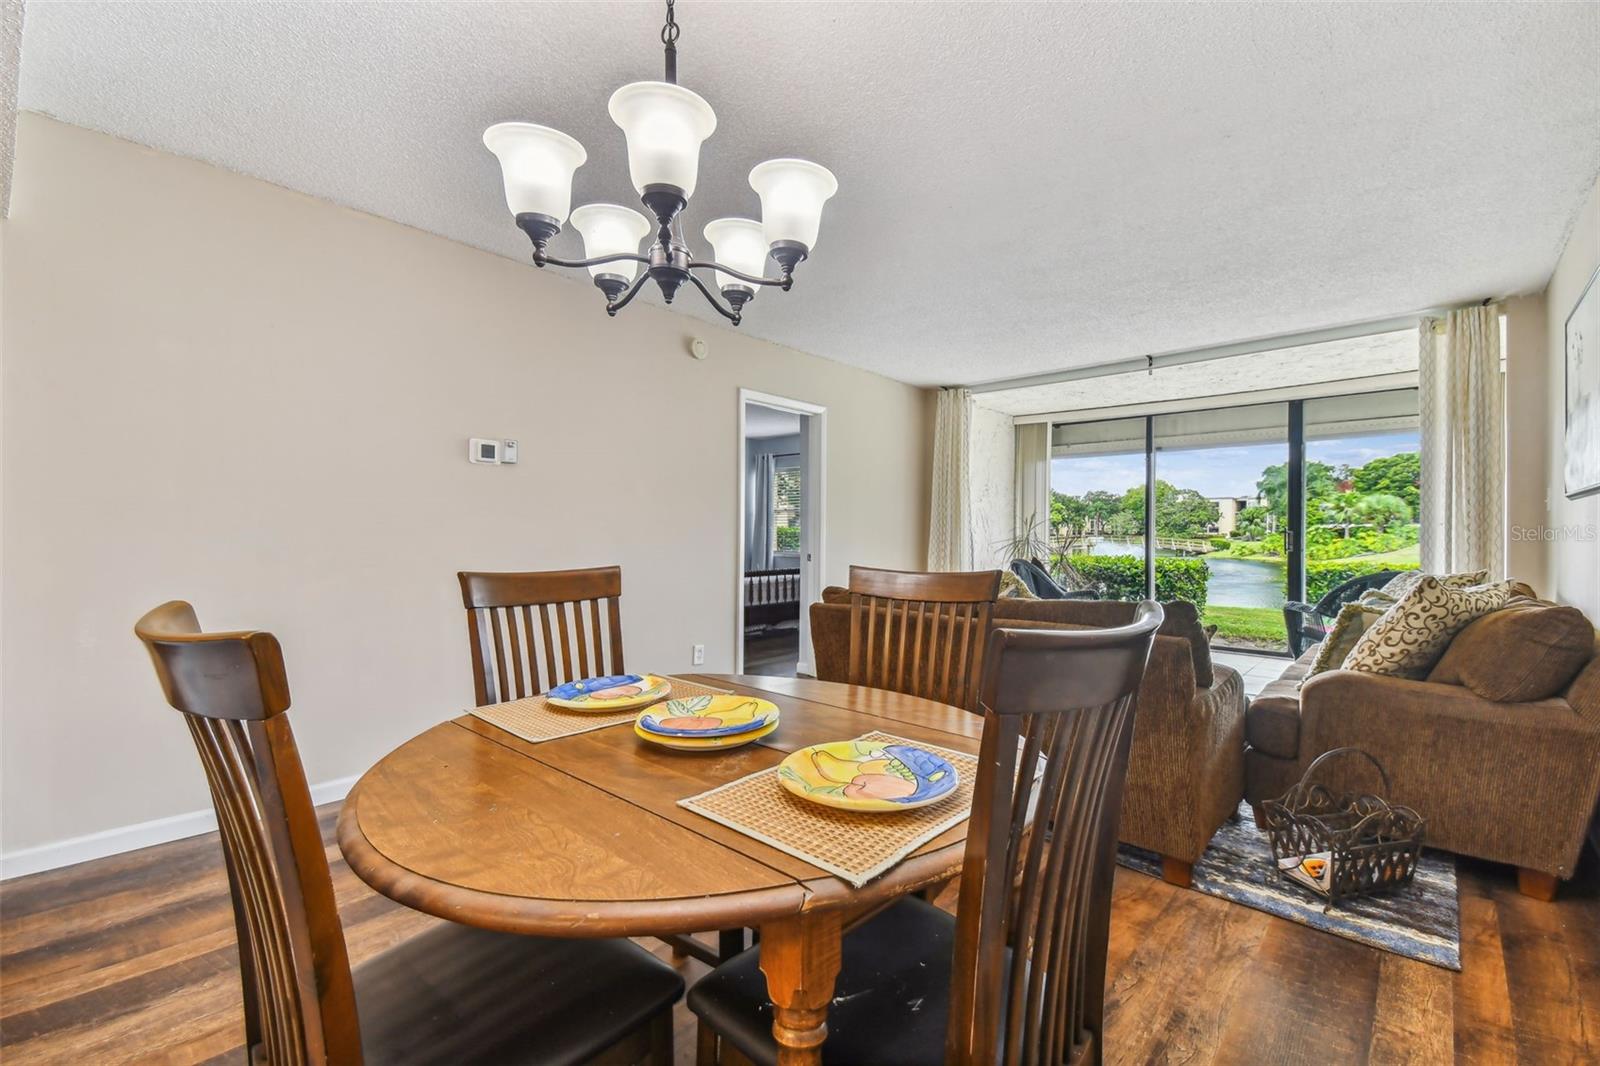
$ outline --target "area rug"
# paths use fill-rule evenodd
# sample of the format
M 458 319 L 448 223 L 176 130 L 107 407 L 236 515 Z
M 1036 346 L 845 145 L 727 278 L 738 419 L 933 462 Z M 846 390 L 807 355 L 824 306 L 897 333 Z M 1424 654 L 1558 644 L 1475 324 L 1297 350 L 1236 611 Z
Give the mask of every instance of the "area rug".
M 1249 804 L 1241 804 L 1239 819 L 1224 824 L 1193 868 L 1193 887 L 1199 891 L 1379 949 L 1452 970 L 1460 971 L 1458 898 L 1454 856 L 1448 854 L 1424 850 L 1412 884 L 1394 893 L 1344 901 L 1325 913 L 1324 902 L 1309 891 L 1273 876 L 1270 847 L 1265 832 L 1256 827 Z M 1122 844 L 1117 861 L 1124 867 L 1159 878 L 1161 861 L 1154 853 Z

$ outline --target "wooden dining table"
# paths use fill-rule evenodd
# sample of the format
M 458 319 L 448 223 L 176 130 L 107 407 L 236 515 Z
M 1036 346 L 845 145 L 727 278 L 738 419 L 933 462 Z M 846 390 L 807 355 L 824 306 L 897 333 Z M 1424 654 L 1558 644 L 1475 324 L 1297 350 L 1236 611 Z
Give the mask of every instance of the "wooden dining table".
M 742 928 L 757 928 L 781 1064 L 819 1063 L 846 924 L 886 902 L 959 873 L 968 822 L 948 829 L 860 889 L 796 857 L 677 805 L 678 801 L 776 764 L 790 751 L 816 743 L 849 739 L 874 730 L 976 754 L 983 720 L 959 708 L 889 691 L 807 679 L 697 674 L 684 680 L 769 699 L 781 709 L 780 727 L 755 743 L 728 751 L 684 752 L 646 743 L 626 723 L 532 744 L 468 713 L 445 721 L 407 741 L 369 770 L 349 793 L 338 823 L 338 843 L 351 869 L 376 891 L 409 907 L 450 920 L 505 932 L 562 937 L 659 936 Z

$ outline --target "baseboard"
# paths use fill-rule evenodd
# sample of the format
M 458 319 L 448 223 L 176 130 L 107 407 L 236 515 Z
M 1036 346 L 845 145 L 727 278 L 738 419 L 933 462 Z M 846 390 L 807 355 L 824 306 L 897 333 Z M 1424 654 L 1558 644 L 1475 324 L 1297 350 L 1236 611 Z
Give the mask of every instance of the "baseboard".
M 215 831 L 216 823 L 214 812 L 209 808 L 102 831 L 0 855 L 0 881 L 58 868 Z M 358 778 L 350 776 L 312 786 L 311 792 L 314 803 L 318 805 L 343 799 Z

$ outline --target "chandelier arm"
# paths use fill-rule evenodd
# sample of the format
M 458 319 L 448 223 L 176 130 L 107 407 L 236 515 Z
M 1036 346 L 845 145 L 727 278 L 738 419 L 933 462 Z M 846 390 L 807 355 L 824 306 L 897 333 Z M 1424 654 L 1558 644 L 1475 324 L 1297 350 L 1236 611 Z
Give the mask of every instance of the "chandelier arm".
M 626 293 L 620 300 L 608 303 L 606 308 L 608 316 L 614 316 L 631 302 L 641 289 L 646 280 L 650 278 L 649 272 L 641 272 Z
M 611 255 L 579 260 L 568 260 L 546 255 L 535 257 L 536 264 L 542 266 L 547 264 L 571 268 L 582 268 L 616 262 L 629 261 L 649 265 L 649 258 L 632 253 L 617 253 Z
M 691 260 L 688 265 L 689 269 L 710 268 L 725 273 L 748 283 L 767 286 L 776 286 L 788 291 L 792 285 L 792 275 L 781 279 L 774 279 L 758 276 L 753 276 L 713 261 L 699 261 Z
M 742 314 L 726 309 L 701 280 L 692 273 L 688 273 L 688 278 L 702 294 L 713 307 L 717 311 L 735 325 L 740 324 Z

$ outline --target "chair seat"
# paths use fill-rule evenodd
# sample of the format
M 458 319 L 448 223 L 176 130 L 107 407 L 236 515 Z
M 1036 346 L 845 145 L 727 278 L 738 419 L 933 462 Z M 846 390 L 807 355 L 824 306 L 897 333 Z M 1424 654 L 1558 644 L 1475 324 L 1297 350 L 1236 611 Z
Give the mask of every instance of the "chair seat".
M 491 1063 L 500 1066 L 537 1063 L 543 1066 L 584 1062 L 675 1003 L 685 984 L 676 970 L 628 940 L 569 940 L 509 935 L 448 923 L 396 946 L 354 970 L 354 980 L 364 1057 L 368 1063 L 401 1066 Z
M 906 897 L 843 939 L 842 963 L 828 1017 L 828 1034 L 821 1057 L 825 1066 L 928 1066 L 944 1063 L 955 932 L 955 917 L 917 897 Z M 689 990 L 688 1007 L 742 1053 L 761 1066 L 776 1063 L 777 1053 L 771 1030 L 773 1017 L 756 947 L 717 967 Z

